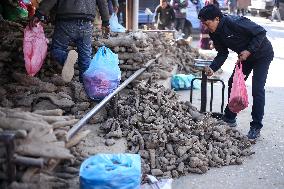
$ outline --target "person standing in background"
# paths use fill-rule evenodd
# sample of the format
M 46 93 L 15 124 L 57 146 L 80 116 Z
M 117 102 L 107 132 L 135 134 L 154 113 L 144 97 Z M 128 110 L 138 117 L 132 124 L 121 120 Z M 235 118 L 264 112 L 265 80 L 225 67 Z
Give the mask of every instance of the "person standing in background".
M 274 5 L 273 11 L 272 12 L 271 21 L 273 21 L 275 17 L 277 17 L 277 21 L 280 22 L 281 22 L 281 18 L 279 10 L 279 0 L 275 0 Z
M 210 43 L 211 39 L 210 40 L 209 31 L 207 27 L 202 24 L 201 23 L 201 27 L 200 42 L 200 48 L 206 50 L 211 49 L 211 44 L 213 43 Z M 219 7 L 219 4 L 217 0 L 206 0 L 205 2 L 205 6 L 212 4 L 216 6 L 217 7 Z
M 118 0 L 108 0 L 108 5 L 109 13 L 110 17 L 113 13 L 117 13 L 119 8 L 119 5 Z
M 102 19 L 102 30 L 104 35 L 108 35 L 110 31 L 109 26 L 109 14 L 106 0 L 99 0 L 95 1 L 91 0 L 60 0 L 60 4 L 58 0 L 43 0 L 39 5 L 38 9 L 36 9 L 35 15 L 30 19 L 29 26 L 31 28 L 36 26 L 40 22 L 45 22 L 50 14 L 50 12 L 54 7 L 56 11 L 54 34 L 53 32 L 51 50 L 51 55 L 62 67 L 62 77 L 65 82 L 69 82 L 72 80 L 74 73 L 74 65 L 77 61 L 78 57 L 79 75 L 80 82 L 83 82 L 83 74 L 88 68 L 90 64 L 92 56 L 92 46 L 93 24 L 94 19 L 96 15 L 96 7 L 99 11 Z M 67 50 L 71 42 L 75 43 L 78 53 L 74 50 Z
M 230 15 L 235 15 L 236 14 L 237 4 L 237 0 L 227 0 L 228 10 Z
M 108 12 L 110 17 L 113 13 L 117 13 L 119 7 L 118 0 L 106 0 L 107 4 Z M 93 23 L 95 28 L 95 29 L 100 30 L 101 30 L 101 25 L 102 25 L 100 12 L 99 11 L 98 6 L 96 9 L 96 15 Z
M 251 1 L 249 0 L 237 0 L 237 15 L 243 14 L 241 15 L 244 16 L 248 8 L 248 7 L 251 3 Z
M 119 6 L 118 13 L 117 13 L 120 24 L 121 22 L 120 18 L 122 14 L 122 24 L 125 28 L 126 24 L 126 0 L 118 0 Z
M 171 29 L 173 24 L 174 24 L 175 18 L 175 13 L 172 7 L 168 4 L 167 0 L 162 0 L 162 1 L 161 5 L 158 6 L 156 10 L 155 21 L 158 25 L 158 29 L 160 30 Z
M 181 34 L 182 32 L 183 31 L 186 19 L 186 13 L 188 4 L 188 0 L 173 0 L 172 3 L 173 8 L 175 12 L 175 26 L 176 30 L 180 32 Z

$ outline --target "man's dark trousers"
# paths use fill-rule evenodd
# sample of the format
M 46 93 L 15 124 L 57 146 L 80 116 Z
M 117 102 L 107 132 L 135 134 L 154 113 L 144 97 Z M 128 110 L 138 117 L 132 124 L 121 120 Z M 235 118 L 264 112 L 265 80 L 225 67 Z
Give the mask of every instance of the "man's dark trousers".
M 72 41 L 76 45 L 78 54 L 79 75 L 80 80 L 82 83 L 82 77 L 83 73 L 87 70 L 89 66 L 91 61 L 92 51 L 92 43 L 93 25 L 91 21 L 79 19 L 72 19 L 68 20 L 61 20 L 56 22 L 54 33 L 52 40 L 52 44 L 51 51 L 52 57 L 57 61 L 63 66 L 68 54 L 68 47 Z
M 252 115 L 252 122 L 250 123 L 251 127 L 258 128 L 256 129 L 260 129 L 263 127 L 262 120 L 264 115 L 265 97 L 265 89 L 264 89 L 270 64 L 273 59 L 274 54 L 272 53 L 271 53 L 265 57 L 259 58 L 249 57 L 246 61 L 242 63 L 243 65 L 243 72 L 246 80 L 252 71 L 253 71 L 252 82 L 252 89 L 253 103 L 251 115 Z M 236 118 L 237 114 L 230 111 L 227 104 L 227 106 L 225 110 L 225 117 L 226 117 L 233 120 Z M 228 82 L 228 97 L 230 94 L 234 73 L 233 73 L 230 78 Z

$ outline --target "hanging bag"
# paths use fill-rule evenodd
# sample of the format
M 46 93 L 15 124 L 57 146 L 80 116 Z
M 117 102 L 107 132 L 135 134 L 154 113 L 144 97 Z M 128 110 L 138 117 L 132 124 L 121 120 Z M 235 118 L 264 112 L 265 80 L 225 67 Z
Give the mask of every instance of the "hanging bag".
M 28 75 L 33 76 L 40 70 L 47 54 L 47 47 L 48 40 L 45 36 L 43 29 L 43 27 L 39 24 L 37 24 L 37 26 L 30 29 L 28 25 L 24 31 L 23 52 L 24 53 L 25 67 L 28 74 Z
M 114 13 L 113 13 L 109 21 L 110 25 L 110 30 L 113 32 L 124 32 L 127 30 L 118 22 L 118 18 L 116 14 Z
M 85 88 L 87 94 L 91 99 L 96 100 L 101 100 L 114 91 L 118 86 L 120 82 L 121 76 L 121 72 L 119 66 L 118 67 L 119 62 L 118 55 L 114 53 L 109 49 L 104 46 L 99 48 L 96 54 L 91 61 L 91 63 L 88 69 L 84 72 L 83 77 L 84 88 Z
M 244 108 L 248 107 L 249 102 L 248 101 L 248 96 L 246 87 L 245 82 L 245 77 L 242 71 L 242 62 L 240 62 L 236 64 L 235 71 L 234 73 L 232 86 L 230 95 L 229 102 L 228 106 L 231 111 L 235 113 L 239 113 L 240 111 L 246 109 Z

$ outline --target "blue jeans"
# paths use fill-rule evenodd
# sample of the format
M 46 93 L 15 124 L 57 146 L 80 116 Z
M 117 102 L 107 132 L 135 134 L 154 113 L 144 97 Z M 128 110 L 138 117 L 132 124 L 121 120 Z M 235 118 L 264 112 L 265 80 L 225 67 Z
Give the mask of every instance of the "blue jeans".
M 84 20 L 78 19 L 73 19 L 71 20 L 61 20 L 56 22 L 55 28 L 52 41 L 51 52 L 52 57 L 59 63 L 63 66 L 68 54 L 68 45 L 72 42 L 76 45 L 78 54 L 79 76 L 81 83 L 82 81 L 82 77 L 83 73 L 87 70 L 90 64 L 92 56 L 92 43 L 93 25 L 91 21 Z
M 253 103 L 251 115 L 252 117 L 252 121 L 249 126 L 259 129 L 263 128 L 262 120 L 264 115 L 265 99 L 265 85 L 270 64 L 273 59 L 274 53 L 272 52 L 268 54 L 267 55 L 267 56 L 263 58 L 256 58 L 258 59 L 253 58 L 246 60 L 248 61 L 243 62 L 243 70 L 242 70 L 245 76 L 246 80 L 252 71 L 253 71 L 252 83 L 252 91 Z M 236 118 L 237 114 L 230 111 L 230 110 L 227 105 L 225 112 L 225 116 L 226 118 L 234 120 Z M 228 96 L 230 95 L 231 87 L 232 87 L 233 73 L 230 78 L 228 82 Z

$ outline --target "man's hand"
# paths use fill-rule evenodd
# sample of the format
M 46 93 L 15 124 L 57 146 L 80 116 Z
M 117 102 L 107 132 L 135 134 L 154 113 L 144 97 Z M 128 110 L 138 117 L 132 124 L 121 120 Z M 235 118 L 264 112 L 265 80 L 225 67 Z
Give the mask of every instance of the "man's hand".
M 205 74 L 208 76 L 212 76 L 214 73 L 214 72 L 211 68 L 207 66 L 208 67 L 204 67 Z
M 250 55 L 251 53 L 249 51 L 245 50 L 243 51 L 238 55 L 239 61 L 243 61 L 247 60 L 247 59 Z
M 40 21 L 38 17 L 34 16 L 30 19 L 29 24 L 29 28 L 32 29 L 32 28 L 37 26 L 37 25 Z
M 102 34 L 104 38 L 109 38 L 110 32 L 110 26 L 102 26 Z

